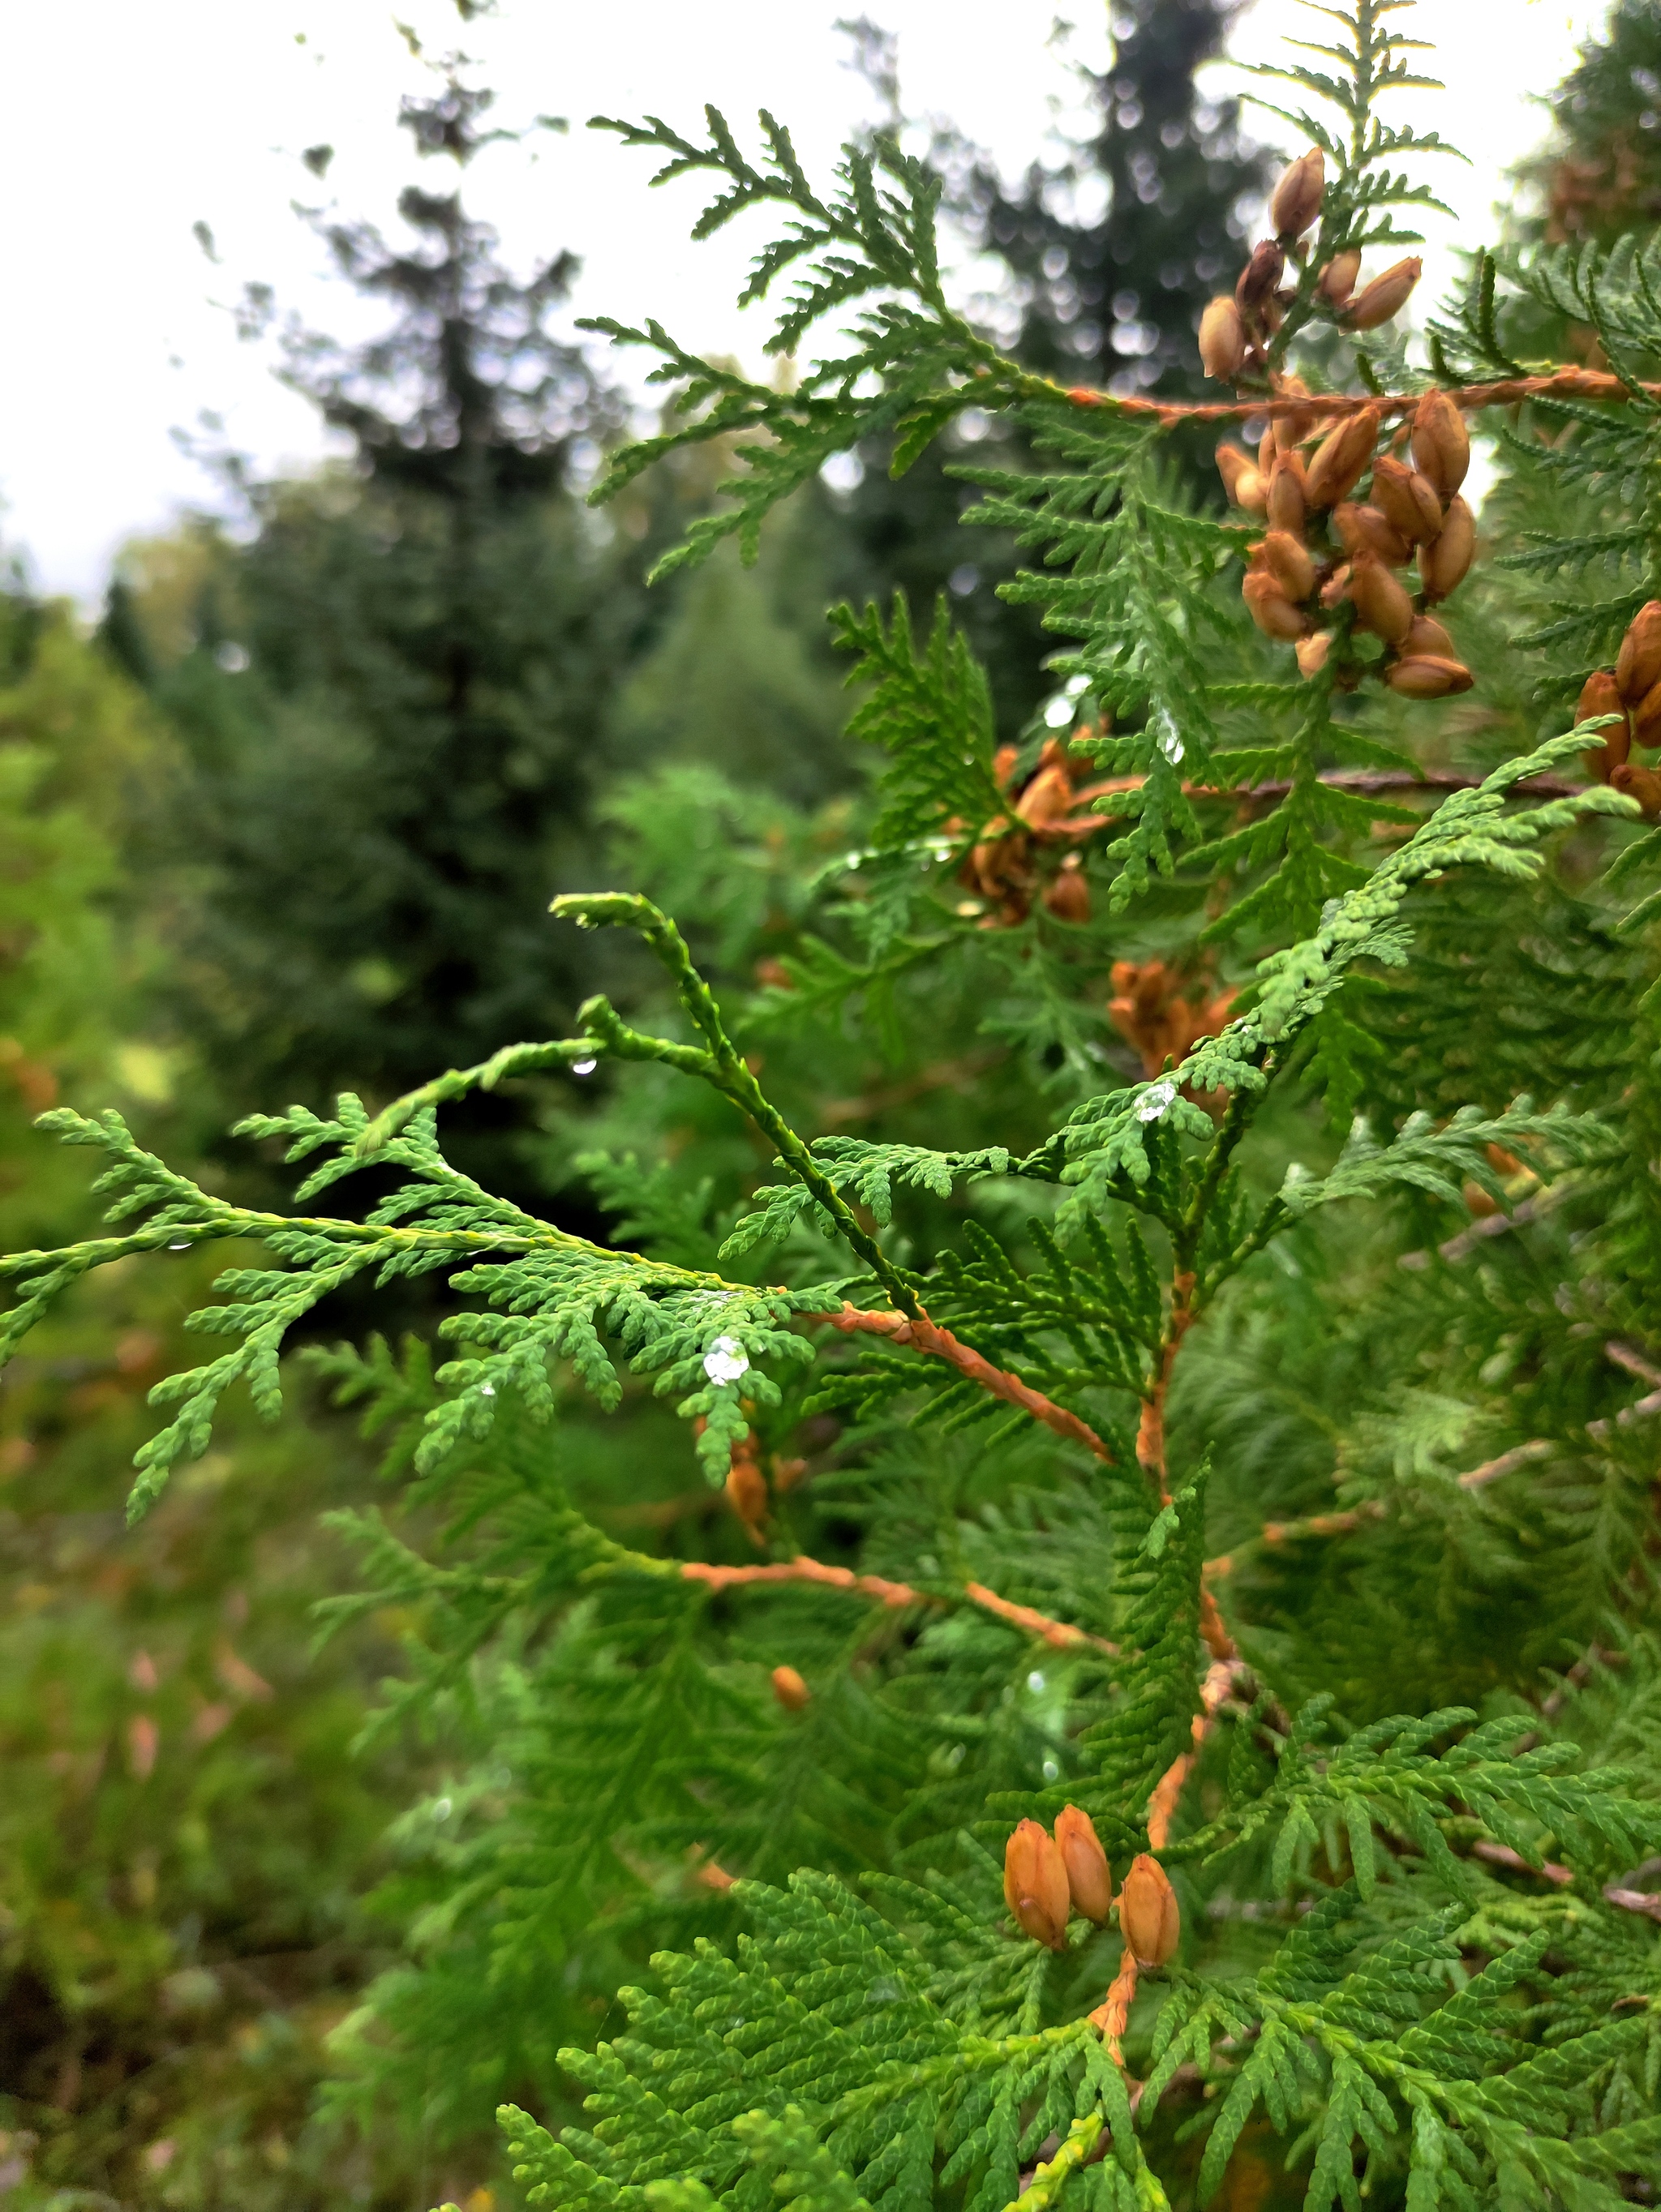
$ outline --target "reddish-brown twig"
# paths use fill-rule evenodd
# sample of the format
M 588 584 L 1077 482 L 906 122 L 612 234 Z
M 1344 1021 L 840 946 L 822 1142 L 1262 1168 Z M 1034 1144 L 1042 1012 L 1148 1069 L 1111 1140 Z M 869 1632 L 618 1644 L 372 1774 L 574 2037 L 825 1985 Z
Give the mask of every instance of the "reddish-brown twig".
M 1101 1461 L 1109 1462 L 1112 1456 L 1104 1440 L 1085 1422 L 1030 1386 L 1012 1372 L 999 1369 L 948 1331 L 934 1324 L 921 1309 L 914 1321 L 898 1313 L 860 1310 L 845 1302 L 841 1313 L 824 1316 L 833 1327 L 846 1332 L 868 1332 L 885 1336 L 894 1342 L 943 1359 L 989 1393 L 1026 1412 L 1059 1434 L 1082 1445 Z
M 1225 401 L 1188 403 L 1117 396 L 1104 391 L 1074 386 L 1064 393 L 1072 404 L 1159 421 L 1165 428 L 1183 422 L 1225 422 L 1253 418 L 1269 420 L 1299 412 L 1335 420 L 1372 408 L 1382 416 L 1413 414 L 1422 395 L 1328 394 L 1238 398 Z M 1613 374 L 1579 368 L 1564 368 L 1548 373 L 1448 388 L 1447 396 L 1462 409 L 1473 411 L 1496 405 L 1513 405 L 1540 398 L 1625 401 L 1632 396 L 1628 387 Z M 1661 398 L 1661 386 L 1648 384 L 1640 387 L 1646 395 Z
M 737 1566 L 696 1560 L 683 1563 L 679 1571 L 684 1579 L 702 1583 L 714 1591 L 752 1585 L 809 1583 L 870 1599 L 896 1611 L 914 1606 L 946 1607 L 958 1601 L 970 1604 L 1022 1630 L 1057 1650 L 1089 1649 L 1117 1656 L 1118 1647 L 1111 1642 L 1006 1598 L 978 1582 L 966 1583 L 960 1595 L 918 1590 L 910 1585 L 821 1562 L 803 1555 L 788 1561 Z

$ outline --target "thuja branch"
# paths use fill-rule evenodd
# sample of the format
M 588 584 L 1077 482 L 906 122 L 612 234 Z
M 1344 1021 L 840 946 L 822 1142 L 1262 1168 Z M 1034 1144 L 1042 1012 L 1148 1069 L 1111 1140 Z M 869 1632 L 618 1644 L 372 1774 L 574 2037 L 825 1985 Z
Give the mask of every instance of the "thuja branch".
M 1084 1421 L 1030 1386 L 1013 1372 L 998 1368 L 951 1333 L 934 1323 L 919 1305 L 910 1316 L 857 1309 L 845 1302 L 841 1313 L 824 1316 L 830 1326 L 847 1333 L 864 1332 L 883 1335 L 894 1343 L 941 1358 L 993 1395 L 1015 1406 L 1069 1440 L 1081 1443 L 1098 1459 L 1109 1462 L 1112 1455 L 1102 1437 Z
M 1314 416 L 1335 421 L 1372 409 L 1385 417 L 1414 413 L 1424 396 L 1422 392 L 1375 395 L 1367 392 L 1277 395 L 1270 392 L 1217 401 L 1184 402 L 1116 395 L 1091 387 L 1063 387 L 1033 379 L 1048 386 L 1044 396 L 1064 398 L 1073 407 L 1100 410 L 1129 418 L 1155 421 L 1164 428 L 1184 423 Z M 1446 386 L 1447 397 L 1463 410 L 1473 411 L 1544 398 L 1630 402 L 1638 396 L 1661 402 L 1661 383 L 1633 384 L 1613 374 L 1580 368 L 1564 368 L 1484 383 Z
M 603 1046 L 598 1037 L 585 1036 L 571 1038 L 503 1047 L 484 1061 L 465 1069 L 453 1069 L 400 1097 L 375 1115 L 356 1142 L 356 1150 L 363 1156 L 380 1151 L 421 1112 L 454 1102 L 477 1090 L 493 1090 L 499 1082 L 551 1067 L 569 1067 L 598 1056 Z
M 623 927 L 636 929 L 672 980 L 681 1005 L 707 1042 L 703 1050 L 643 1034 L 626 1025 L 603 996 L 587 1001 L 579 1014 L 605 1050 L 619 1057 L 659 1060 L 709 1081 L 748 1115 L 775 1145 L 780 1158 L 810 1192 L 902 1312 L 910 1318 L 919 1311 L 914 1291 L 862 1225 L 805 1144 L 768 1099 L 726 1030 L 715 995 L 692 963 L 688 948 L 673 922 L 648 900 L 633 893 L 572 894 L 555 900 L 551 911 L 584 927 Z
M 801 1555 L 791 1560 L 741 1566 L 689 1560 L 678 1569 L 683 1578 L 719 1592 L 732 1588 L 808 1583 L 869 1599 L 891 1610 L 967 1604 L 995 1616 L 1058 1650 L 1089 1649 L 1116 1656 L 1120 1648 L 1114 1643 L 1006 1598 L 983 1583 L 970 1580 L 958 1590 L 924 1589 L 873 1575 L 860 1574 Z

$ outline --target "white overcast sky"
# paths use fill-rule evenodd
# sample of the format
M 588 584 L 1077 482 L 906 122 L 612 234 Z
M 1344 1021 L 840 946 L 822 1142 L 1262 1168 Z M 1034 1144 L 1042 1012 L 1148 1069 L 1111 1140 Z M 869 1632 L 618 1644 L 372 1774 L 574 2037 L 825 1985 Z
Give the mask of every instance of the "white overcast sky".
M 550 112 L 571 118 L 571 133 L 491 150 L 473 167 L 469 195 L 520 266 L 564 245 L 586 264 L 571 313 L 657 314 L 686 342 L 759 362 L 759 318 L 733 307 L 753 234 L 692 246 L 685 235 L 700 199 L 697 179 L 651 193 L 647 158 L 581 126 L 591 114 L 657 112 L 691 131 L 708 98 L 746 125 L 764 103 L 789 124 L 808 167 L 824 170 L 848 125 L 868 111 L 835 19 L 864 11 L 898 35 L 907 109 L 948 115 L 1013 174 L 1037 151 L 1070 89 L 1064 54 L 1100 64 L 1106 50 L 1105 0 L 503 0 L 498 16 L 463 26 L 444 0 L 56 0 L 41 8 L 14 0 L 0 12 L 0 47 L 12 92 L 0 143 L 0 204 L 7 207 L 7 331 L 0 353 L 0 538 L 27 553 L 40 586 L 95 600 L 119 544 L 216 495 L 169 434 L 214 410 L 229 442 L 267 468 L 315 459 L 324 446 L 310 410 L 271 380 L 270 352 L 237 342 L 228 311 L 246 278 L 265 279 L 312 324 L 350 336 L 362 317 L 290 206 L 296 198 L 382 221 L 413 165 L 393 118 L 399 94 L 430 86 L 392 20 L 407 21 L 435 53 L 459 46 L 478 59 L 506 123 Z M 1555 84 L 1607 11 L 1603 0 L 1420 0 L 1416 33 L 1434 41 L 1445 95 L 1423 94 L 1423 118 L 1467 149 L 1474 166 L 1435 165 L 1459 222 L 1439 225 L 1434 246 L 1488 234 L 1505 167 L 1543 127 L 1531 100 Z M 1253 0 L 1232 41 L 1238 57 L 1265 58 L 1287 33 L 1320 34 L 1293 0 Z M 321 187 L 300 166 L 301 149 L 324 141 L 340 149 Z M 198 219 L 212 226 L 222 262 L 211 266 L 191 235 Z M 1075 27 L 1062 46 L 1053 37 L 1058 11 Z M 433 185 L 453 172 L 423 163 Z

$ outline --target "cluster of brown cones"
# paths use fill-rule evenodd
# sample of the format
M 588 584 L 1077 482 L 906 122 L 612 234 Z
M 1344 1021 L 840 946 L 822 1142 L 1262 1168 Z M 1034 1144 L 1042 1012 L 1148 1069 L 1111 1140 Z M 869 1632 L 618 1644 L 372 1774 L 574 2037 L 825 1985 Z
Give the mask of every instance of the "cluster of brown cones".
M 1013 797 L 1008 815 L 991 821 L 964 862 L 959 880 L 988 905 L 981 927 L 1012 927 L 1025 919 L 1037 896 L 1050 913 L 1069 923 L 1080 926 L 1090 919 L 1090 892 L 1077 849 L 1064 854 L 1058 870 L 1040 887 L 1039 853 L 1046 842 L 1070 834 L 1086 835 L 1100 826 L 1098 818 L 1089 814 L 1075 818 L 1073 810 L 1092 794 L 1075 787 L 1067 747 L 1059 738 L 1044 744 L 1036 770 Z M 1017 750 L 1005 745 L 996 755 L 993 767 L 1001 788 L 1011 792 Z M 945 825 L 948 833 L 962 825 L 952 821 Z
M 1074 1912 L 1098 1926 L 1105 1923 L 1115 1903 L 1110 1864 L 1088 1814 L 1070 1804 L 1056 1817 L 1053 1836 L 1035 1819 L 1022 1820 L 1009 1838 L 1005 1854 L 1004 1893 L 1010 1912 L 1025 1935 L 1056 1952 L 1066 1951 L 1068 1922 Z M 1163 1966 L 1173 1956 L 1180 1942 L 1181 1923 L 1179 1904 L 1161 1865 L 1147 1853 L 1135 1857 L 1116 1899 L 1120 1932 L 1131 1955 L 1144 1967 Z
M 1199 351 L 1208 376 L 1229 382 L 1247 369 L 1262 371 L 1267 366 L 1265 349 L 1296 296 L 1295 289 L 1283 286 L 1288 259 L 1307 265 L 1309 248 L 1305 235 L 1317 222 L 1324 196 L 1324 161 L 1320 150 L 1313 148 L 1284 171 L 1271 198 L 1269 213 L 1272 235 L 1257 241 L 1232 293 L 1213 298 L 1202 315 L 1199 332 Z M 1361 258 L 1358 250 L 1335 253 L 1318 271 L 1316 291 L 1345 327 L 1355 331 L 1376 329 L 1399 312 L 1419 279 L 1421 264 L 1417 256 L 1397 262 L 1357 291 Z
M 1268 636 L 1295 645 L 1300 671 L 1311 678 L 1325 667 L 1334 641 L 1333 617 L 1347 603 L 1354 611 L 1354 626 L 1379 637 L 1388 647 L 1383 673 L 1390 687 L 1409 698 L 1433 699 L 1466 690 L 1473 681 L 1442 624 L 1427 611 L 1455 590 L 1471 566 L 1475 537 L 1474 515 L 1459 493 L 1469 461 L 1469 440 L 1461 411 L 1447 393 L 1433 390 L 1419 402 L 1409 428 L 1410 460 L 1377 450 L 1382 416 L 1371 406 L 1348 416 L 1322 435 L 1318 402 L 1277 416 L 1255 454 L 1226 441 L 1217 451 L 1218 468 L 1233 505 L 1267 521 L 1270 527 L 1250 551 L 1242 593 L 1256 623 Z M 1395 572 L 1416 562 L 1419 589 L 1415 594 Z M 1281 392 L 1306 397 L 1297 379 L 1287 379 Z
M 1615 667 L 1594 671 L 1581 690 L 1577 709 L 1577 723 L 1613 714 L 1621 719 L 1603 732 L 1601 744 L 1584 756 L 1589 775 L 1635 798 L 1650 820 L 1661 818 L 1661 775 L 1630 757 L 1633 747 L 1661 746 L 1661 600 L 1651 600 L 1640 609 L 1624 635 Z

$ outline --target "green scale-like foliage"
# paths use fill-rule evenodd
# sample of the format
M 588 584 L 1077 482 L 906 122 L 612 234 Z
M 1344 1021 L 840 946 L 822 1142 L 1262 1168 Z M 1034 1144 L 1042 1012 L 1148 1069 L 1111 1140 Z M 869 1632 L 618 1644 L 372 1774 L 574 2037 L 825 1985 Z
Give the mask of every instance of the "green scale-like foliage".
M 736 437 L 742 470 L 670 565 L 733 532 L 753 556 L 766 513 L 835 452 L 891 437 L 899 469 L 964 409 L 1020 412 L 1042 466 L 972 472 L 981 514 L 1038 556 L 1012 590 L 1045 610 L 1060 688 L 1040 726 L 1005 732 L 948 614 L 841 611 L 873 789 L 817 824 L 683 775 L 618 805 L 685 927 L 642 890 L 563 896 L 557 920 L 636 934 L 662 974 L 636 1014 L 592 999 L 573 1037 L 512 1045 L 384 1106 L 257 1119 L 246 1133 L 312 1163 L 298 1206 L 373 1170 L 364 1214 L 260 1214 L 191 1186 L 106 1118 L 50 1117 L 61 1136 L 106 1152 L 110 1236 L 3 1263 L 20 1291 L 6 1346 L 88 1267 L 170 1246 L 254 1239 L 274 1264 L 234 1268 L 197 1325 L 234 1346 L 155 1395 L 179 1413 L 143 1452 L 136 1506 L 206 1443 L 218 1398 L 239 1379 L 273 1410 L 283 1335 L 342 1285 L 446 1274 L 454 1359 L 326 1363 L 395 1439 L 390 1465 L 439 1525 L 425 1550 L 378 1517 L 352 1521 L 369 1589 L 412 1624 L 411 1662 L 387 1714 L 454 1726 L 477 1761 L 448 1796 L 407 1965 L 379 1984 L 340 2045 L 366 2081 L 443 2078 L 444 2122 L 529 2078 L 564 2130 L 506 2112 L 530 2201 L 609 2208 L 1001 2212 L 1019 2202 L 1113 2212 L 1212 2201 L 1605 2212 L 1657 2170 L 1661 1677 L 1641 1617 L 1654 1595 L 1653 1423 L 1661 1407 L 1654 861 L 1636 800 L 1579 769 L 1604 723 L 1565 727 L 1567 702 L 1655 585 L 1657 263 L 1646 245 L 1477 264 L 1417 367 L 1386 334 L 1349 342 L 1316 289 L 1325 258 L 1390 243 L 1429 191 L 1390 166 L 1440 143 L 1377 118 L 1378 98 L 1427 84 L 1385 0 L 1360 0 L 1286 76 L 1339 123 L 1293 118 L 1329 163 L 1317 234 L 1293 265 L 1269 367 L 1392 397 L 1551 368 L 1512 358 L 1544 313 L 1595 328 L 1615 384 L 1534 401 L 1502 435 L 1504 552 L 1457 601 L 1485 711 L 1408 708 L 1371 649 L 1305 678 L 1244 620 L 1235 590 L 1250 532 L 1189 511 L 1157 413 L 1054 386 L 1008 362 L 948 301 L 934 236 L 939 176 L 892 143 L 854 149 L 821 192 L 770 116 L 758 162 L 713 109 L 706 143 L 657 121 L 608 127 L 717 184 L 701 234 L 753 210 L 782 216 L 748 294 L 785 289 L 773 349 L 805 356 L 788 392 L 696 358 L 649 325 L 674 401 L 664 435 L 616 456 L 600 498 L 673 447 Z M 1086 1811 L 1119 1874 L 1141 1853 L 1167 1869 L 1181 1934 L 1121 2020 L 1129 1934 L 1079 1917 L 1042 1948 L 1003 1910 L 1000 1857 L 1014 1821 Z M 615 1221 L 603 1245 L 499 1200 L 446 1162 L 438 1116 L 451 1101 L 552 1066 L 599 1075 L 596 1104 L 549 1132 Z M 1136 1009 L 1157 954 L 1169 1026 L 1149 1033 Z M 633 1425 L 601 1459 L 588 1406 Z

